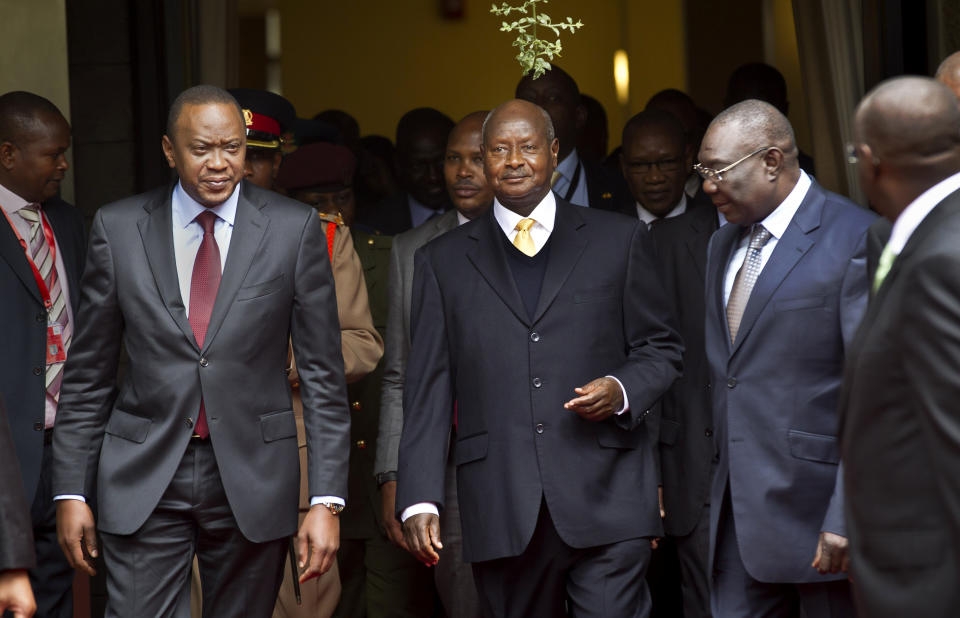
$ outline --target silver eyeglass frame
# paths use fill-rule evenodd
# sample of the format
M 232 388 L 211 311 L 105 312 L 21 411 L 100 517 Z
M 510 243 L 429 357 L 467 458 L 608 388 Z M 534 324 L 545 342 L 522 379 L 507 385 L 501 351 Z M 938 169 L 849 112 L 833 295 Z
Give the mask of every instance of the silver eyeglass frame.
M 771 145 L 760 148 L 748 154 L 719 170 L 708 168 L 698 162 L 693 166 L 693 170 L 704 180 L 709 180 L 717 185 L 723 181 L 723 174 L 729 171 L 738 165 L 757 154 L 776 147 Z

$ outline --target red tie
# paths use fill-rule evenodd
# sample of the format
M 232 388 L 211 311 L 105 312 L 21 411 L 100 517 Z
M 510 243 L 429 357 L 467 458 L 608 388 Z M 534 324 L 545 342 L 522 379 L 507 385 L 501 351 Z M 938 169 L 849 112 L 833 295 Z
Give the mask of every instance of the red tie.
M 214 234 L 214 226 L 218 216 L 210 210 L 200 213 L 195 219 L 202 227 L 204 232 L 193 267 L 189 305 L 189 321 L 198 344 L 202 349 L 221 278 L 221 261 L 219 249 Z M 201 399 L 200 409 L 194 430 L 197 435 L 204 439 L 208 437 L 209 433 L 203 400 Z

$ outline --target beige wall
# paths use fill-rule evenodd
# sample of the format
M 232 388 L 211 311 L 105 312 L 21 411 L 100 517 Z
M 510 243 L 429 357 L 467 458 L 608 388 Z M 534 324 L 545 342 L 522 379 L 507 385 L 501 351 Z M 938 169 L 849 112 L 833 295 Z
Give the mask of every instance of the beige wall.
M 418 106 L 433 106 L 457 119 L 476 109 L 488 109 L 512 96 L 521 72 L 511 45 L 514 35 L 498 31 L 501 19 L 489 13 L 490 0 L 464 0 L 465 17 L 452 21 L 442 19 L 437 0 L 367 0 L 347 2 L 291 0 L 277 0 L 281 14 L 283 94 L 293 102 L 301 116 L 308 117 L 325 108 L 342 108 L 357 117 L 363 134 L 378 133 L 394 138 L 396 122 L 403 113 Z M 584 21 L 585 27 L 575 34 L 562 33 L 564 53 L 557 63 L 575 77 L 582 91 L 599 99 L 606 108 L 610 124 L 610 148 L 617 146 L 622 125 L 630 114 L 640 110 L 651 94 L 665 87 L 686 87 L 683 3 L 652 0 L 552 0 L 544 9 L 556 22 L 568 16 Z M 629 51 L 631 63 L 631 101 L 623 110 L 616 101 L 613 79 L 613 52 L 623 46 Z
M 0 94 L 18 89 L 33 92 L 49 99 L 58 106 L 69 121 L 70 115 L 65 0 L 0 0 L 0 87 Z M 71 170 L 61 186 L 64 199 L 73 202 L 73 179 Z M 72 164 L 72 154 L 68 150 L 68 158 Z

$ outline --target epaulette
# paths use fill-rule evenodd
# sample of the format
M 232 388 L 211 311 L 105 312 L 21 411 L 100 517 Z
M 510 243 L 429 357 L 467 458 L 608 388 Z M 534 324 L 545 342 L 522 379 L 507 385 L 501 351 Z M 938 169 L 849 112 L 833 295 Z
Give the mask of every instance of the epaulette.
M 344 226 L 344 222 L 342 216 L 339 212 L 335 214 L 330 214 L 318 212 L 318 216 L 323 220 L 332 223 L 334 223 L 339 226 Z

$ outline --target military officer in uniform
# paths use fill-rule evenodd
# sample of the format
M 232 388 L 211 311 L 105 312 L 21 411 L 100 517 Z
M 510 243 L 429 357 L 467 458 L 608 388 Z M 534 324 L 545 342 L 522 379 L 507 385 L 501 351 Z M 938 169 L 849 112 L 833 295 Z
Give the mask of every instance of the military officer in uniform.
M 374 473 L 382 368 L 379 364 L 367 377 L 349 385 L 351 417 L 351 445 L 349 490 L 352 505 L 341 514 L 341 547 L 338 557 L 342 594 L 335 616 L 349 617 L 358 616 L 430 616 L 434 606 L 434 590 L 432 572 L 384 537 L 380 527 L 380 496 Z M 347 237 L 351 236 L 362 267 L 373 323 L 382 336 L 386 324 L 387 310 L 386 293 L 391 237 L 366 233 L 356 230 L 351 234 L 347 226 L 353 221 L 354 207 L 353 179 L 356 166 L 354 155 L 346 147 L 325 143 L 304 145 L 285 159 L 276 183 L 292 197 L 316 207 L 321 217 L 328 221 L 328 242 L 336 255 L 337 235 L 343 231 Z

